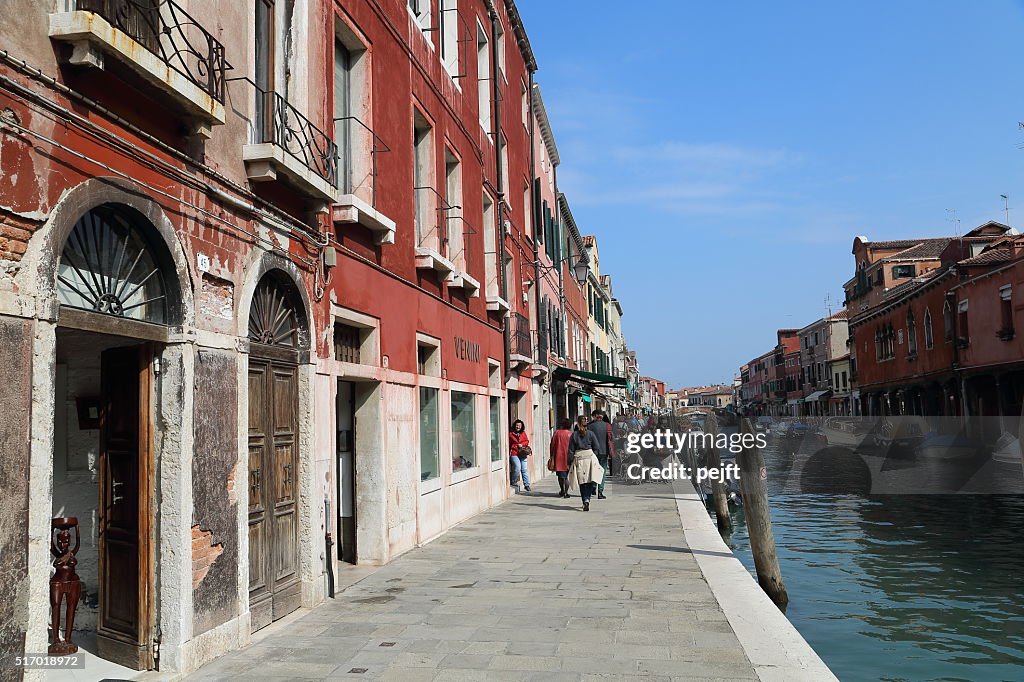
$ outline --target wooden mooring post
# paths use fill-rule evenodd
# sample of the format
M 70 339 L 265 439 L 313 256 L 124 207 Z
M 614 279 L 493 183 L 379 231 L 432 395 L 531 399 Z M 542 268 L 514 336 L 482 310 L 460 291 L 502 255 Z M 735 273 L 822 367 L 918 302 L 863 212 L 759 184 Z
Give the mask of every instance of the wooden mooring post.
M 725 482 L 717 478 L 711 478 L 710 483 L 712 491 L 713 502 L 718 528 L 721 533 L 732 533 L 732 523 L 727 500 Z M 721 457 L 715 442 L 719 433 L 718 419 L 713 411 L 707 414 L 705 425 L 707 431 L 712 437 L 712 444 L 708 451 L 707 465 L 709 469 L 721 469 Z
M 762 453 L 757 447 L 745 448 L 737 455 L 737 462 L 740 469 L 740 481 L 745 519 L 758 581 L 764 591 L 783 612 L 788 604 L 788 596 L 779 566 L 775 542 L 772 529 L 767 487 L 767 473 Z M 749 418 L 742 418 L 740 427 L 742 434 L 755 434 Z

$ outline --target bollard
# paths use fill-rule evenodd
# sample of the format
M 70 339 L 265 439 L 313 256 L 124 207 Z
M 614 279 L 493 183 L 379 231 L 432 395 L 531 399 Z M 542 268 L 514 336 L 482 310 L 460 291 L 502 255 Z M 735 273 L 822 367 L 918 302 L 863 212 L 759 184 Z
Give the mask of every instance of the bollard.
M 763 456 L 757 447 L 748 448 L 744 447 L 737 457 L 740 473 L 740 482 L 743 499 L 744 512 L 758 581 L 764 591 L 781 610 L 785 611 L 788 601 L 788 596 L 780 570 L 772 528 L 767 490 L 767 478 Z M 750 418 L 742 418 L 741 423 L 741 434 L 754 434 Z
M 713 503 L 719 531 L 724 534 L 731 533 L 732 529 L 731 517 L 729 513 L 728 503 L 724 481 L 712 479 L 710 483 L 712 491 Z M 706 428 L 712 436 L 712 444 L 708 452 L 707 468 L 712 469 L 721 469 L 721 463 L 720 452 L 715 444 L 719 431 L 718 421 L 714 412 L 709 412 L 706 421 Z

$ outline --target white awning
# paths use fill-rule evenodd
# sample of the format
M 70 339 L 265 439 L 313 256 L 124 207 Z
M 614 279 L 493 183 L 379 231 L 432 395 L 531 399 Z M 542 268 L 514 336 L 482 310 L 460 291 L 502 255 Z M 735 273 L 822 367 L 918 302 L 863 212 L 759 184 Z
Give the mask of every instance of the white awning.
M 822 391 L 817 391 L 807 396 L 805 400 L 808 402 L 812 402 L 817 401 L 829 396 L 832 392 L 829 390 L 820 390 Z

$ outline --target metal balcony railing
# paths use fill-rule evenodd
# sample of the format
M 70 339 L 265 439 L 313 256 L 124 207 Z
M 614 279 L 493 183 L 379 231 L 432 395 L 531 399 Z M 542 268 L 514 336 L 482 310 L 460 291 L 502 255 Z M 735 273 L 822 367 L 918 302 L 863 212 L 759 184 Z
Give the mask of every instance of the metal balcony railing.
M 364 185 L 360 178 L 354 177 L 355 169 L 354 148 L 359 146 L 359 135 L 369 135 L 371 142 L 369 146 L 370 164 L 368 181 L 370 185 L 370 205 L 376 210 L 377 204 L 378 153 L 392 152 L 390 147 L 380 138 L 370 126 L 354 115 L 334 119 L 336 143 L 338 150 L 339 188 L 345 194 L 356 193 Z
M 324 180 L 336 187 L 338 172 L 338 157 L 337 146 L 331 138 L 316 126 L 279 93 L 257 90 L 258 116 L 256 131 L 258 142 L 275 144 Z
M 533 358 L 533 350 L 529 318 L 519 313 L 512 314 L 511 337 L 511 353 L 529 358 Z
M 95 13 L 160 58 L 163 63 L 189 80 L 218 102 L 223 103 L 225 99 L 225 72 L 232 67 L 226 61 L 224 47 L 190 15 L 173 0 L 75 0 L 75 9 Z

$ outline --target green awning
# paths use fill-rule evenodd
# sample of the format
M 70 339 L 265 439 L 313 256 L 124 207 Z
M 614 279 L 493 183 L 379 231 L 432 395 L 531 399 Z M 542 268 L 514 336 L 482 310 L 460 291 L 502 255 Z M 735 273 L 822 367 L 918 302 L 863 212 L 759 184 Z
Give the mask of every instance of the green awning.
M 558 367 L 553 372 L 551 377 L 555 380 L 566 381 L 573 380 L 594 387 L 627 387 L 627 382 L 626 378 L 574 369 L 563 367 Z

